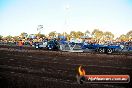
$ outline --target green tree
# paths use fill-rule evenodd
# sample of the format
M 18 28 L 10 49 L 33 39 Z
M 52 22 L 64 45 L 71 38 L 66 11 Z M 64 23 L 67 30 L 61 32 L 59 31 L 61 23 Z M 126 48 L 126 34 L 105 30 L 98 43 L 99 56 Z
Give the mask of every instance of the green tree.
M 75 31 L 71 31 L 70 34 L 70 36 L 76 38 L 76 32 Z
M 7 41 L 11 41 L 13 37 L 10 35 L 9 35 L 5 37 L 7 40 Z
M 39 33 L 35 35 L 38 37 L 41 38 L 46 37 L 44 34 Z
M 125 35 L 130 39 L 132 39 L 132 30 L 130 31 Z
M 28 34 L 24 32 L 23 31 L 20 35 L 21 38 L 23 39 L 27 38 Z
M 19 41 L 20 37 L 19 39 L 19 36 L 15 36 L 13 37 L 14 41 L 17 41 L 15 42 Z
M 53 37 L 56 36 L 56 31 L 53 31 L 48 34 L 48 35 Z
M 128 39 L 127 35 L 122 34 L 119 38 L 121 41 L 127 41 Z
M 84 33 L 83 33 L 79 31 L 77 32 L 76 33 L 76 38 L 81 38 L 79 37 L 84 36 Z
M 71 31 L 69 36 L 75 38 L 81 38 L 79 37 L 84 36 L 84 35 L 85 34 L 80 31 L 74 32 L 76 31 Z
M 0 40 L 2 40 L 3 36 L 1 34 L 0 36 Z
M 100 30 L 98 29 L 94 29 L 92 33 L 92 35 L 93 35 Z
M 104 32 L 103 35 L 104 35 L 104 39 L 107 40 L 113 40 L 114 36 L 115 35 L 110 32 Z
M 92 33 L 93 37 L 97 40 L 100 40 L 103 36 L 103 32 L 98 29 L 94 29 L 94 31 Z

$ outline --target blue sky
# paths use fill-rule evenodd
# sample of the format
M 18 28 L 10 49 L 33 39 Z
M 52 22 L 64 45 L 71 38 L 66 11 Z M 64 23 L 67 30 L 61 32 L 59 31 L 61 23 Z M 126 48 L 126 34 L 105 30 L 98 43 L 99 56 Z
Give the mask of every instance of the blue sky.
M 42 31 L 42 33 L 46 34 L 52 31 L 63 32 L 68 32 L 68 34 L 71 30 L 84 32 L 88 29 L 91 33 L 94 29 L 99 29 L 103 31 L 110 31 L 116 35 L 117 36 L 121 35 L 119 34 L 124 34 L 131 30 L 132 30 L 132 0 L 0 0 L 0 35 L 5 35 L 3 36 L 10 35 L 18 35 L 22 32 L 26 32 L 30 34 L 33 33 L 37 33 L 37 29 L 38 25 L 42 25 L 45 27 Z

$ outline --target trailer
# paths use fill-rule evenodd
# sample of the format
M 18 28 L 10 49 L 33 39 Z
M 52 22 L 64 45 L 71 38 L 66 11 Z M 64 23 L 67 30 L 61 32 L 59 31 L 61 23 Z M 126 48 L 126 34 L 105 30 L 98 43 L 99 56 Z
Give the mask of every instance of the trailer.
M 117 44 L 96 44 L 84 43 L 86 42 L 82 43 L 78 43 L 65 41 L 57 41 L 56 39 L 52 39 L 48 41 L 46 40 L 42 42 L 35 43 L 35 47 L 36 49 L 40 49 L 44 48 L 48 50 L 59 50 L 63 52 L 92 52 L 105 53 L 109 54 L 117 52 L 124 52 L 122 53 L 128 52 L 132 52 L 132 44 L 131 42 L 127 43 L 129 42 Z
M 112 44 L 114 45 L 111 44 L 107 45 L 93 44 L 84 44 L 82 47 L 83 50 L 84 48 L 84 52 L 89 51 L 94 52 L 105 53 L 110 54 L 116 52 L 132 52 L 132 45 L 126 45 L 127 43 L 123 45 L 119 44 Z
M 70 52 L 84 52 L 84 51 L 80 45 L 76 43 L 65 42 L 67 43 L 63 44 L 60 44 L 60 49 L 61 51 Z

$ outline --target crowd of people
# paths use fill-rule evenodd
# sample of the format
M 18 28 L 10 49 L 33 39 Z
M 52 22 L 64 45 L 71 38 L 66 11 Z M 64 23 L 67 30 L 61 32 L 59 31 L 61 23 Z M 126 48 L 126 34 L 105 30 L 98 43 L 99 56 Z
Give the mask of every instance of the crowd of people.
M 23 46 L 32 46 L 36 43 L 41 42 L 48 41 L 54 38 L 49 38 L 43 37 L 44 38 L 37 37 L 35 38 L 23 38 L 25 39 L 21 38 L 19 40 L 15 40 L 13 39 L 9 41 L 5 39 L 0 40 L 0 43 L 3 44 L 14 45 L 19 46 L 20 51 L 21 50 Z M 132 40 L 128 41 L 122 41 L 124 42 L 114 40 L 112 41 L 99 41 L 91 39 L 78 39 L 82 41 L 80 42 L 84 42 L 93 43 L 103 44 L 108 43 L 106 44 L 110 43 L 111 44 L 116 43 L 121 44 L 122 42 L 122 44 L 126 42 L 130 42 L 130 44 L 132 44 Z M 61 41 L 59 40 L 67 41 L 69 40 L 63 39 L 55 38 L 59 43 Z M 74 42 L 73 40 L 72 42 Z M 75 40 L 76 42 L 76 39 Z M 70 40 L 69 41 L 70 43 Z

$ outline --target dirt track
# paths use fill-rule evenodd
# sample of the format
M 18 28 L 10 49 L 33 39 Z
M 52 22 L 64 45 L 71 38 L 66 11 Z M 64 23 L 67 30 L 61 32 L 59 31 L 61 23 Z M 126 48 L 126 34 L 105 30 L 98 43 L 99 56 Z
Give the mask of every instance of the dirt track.
M 77 70 L 80 65 L 83 65 L 86 71 L 86 74 L 122 74 L 126 74 L 130 75 L 131 78 L 132 76 L 132 56 L 122 55 L 115 55 L 97 54 L 77 53 L 59 52 L 53 51 L 33 50 L 24 50 L 20 51 L 20 50 L 4 48 L 0 48 L 0 88 L 132 88 L 129 86 L 132 86 L 129 82 L 129 84 L 87 84 L 81 85 L 77 84 L 76 79 Z

